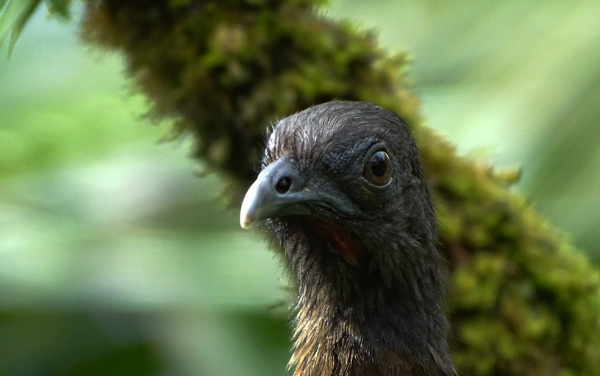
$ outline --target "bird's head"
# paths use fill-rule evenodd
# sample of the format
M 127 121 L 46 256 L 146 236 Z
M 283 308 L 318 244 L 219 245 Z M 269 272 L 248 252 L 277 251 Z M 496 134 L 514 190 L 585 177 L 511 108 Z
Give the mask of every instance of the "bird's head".
M 240 223 L 245 229 L 259 223 L 280 244 L 287 265 L 298 283 L 298 310 L 295 353 L 290 364 L 297 364 L 297 375 L 332 374 L 325 370 L 356 366 L 363 370 L 338 374 L 411 374 L 403 364 L 406 359 L 413 359 L 420 374 L 439 374 L 424 370 L 443 369 L 445 374 L 454 374 L 445 339 L 446 322 L 441 309 L 442 295 L 436 239 L 436 223 L 432 204 L 419 162 L 418 151 L 409 129 L 401 118 L 394 113 L 368 102 L 328 102 L 295 114 L 277 123 L 269 138 L 263 161 L 263 169 L 246 194 L 241 208 Z M 381 373 L 365 371 L 376 367 Z M 354 359 L 348 362 L 339 359 Z
M 305 255 L 296 255 L 292 253 L 309 252 L 308 248 L 320 250 L 319 260 L 330 264 L 327 270 L 336 265 L 344 270 L 372 268 L 374 262 L 379 268 L 404 262 L 403 259 L 421 255 L 401 254 L 431 246 L 435 236 L 435 221 L 431 203 L 420 166 L 417 148 L 408 128 L 402 119 L 394 113 L 368 102 L 328 102 L 308 109 L 284 119 L 277 124 L 269 138 L 263 161 L 263 170 L 248 191 L 243 202 L 240 218 L 241 226 L 245 228 L 262 222 L 285 243 L 283 249 L 289 249 L 288 259 L 293 263 L 305 260 Z M 300 247 L 300 243 L 308 243 L 307 251 Z

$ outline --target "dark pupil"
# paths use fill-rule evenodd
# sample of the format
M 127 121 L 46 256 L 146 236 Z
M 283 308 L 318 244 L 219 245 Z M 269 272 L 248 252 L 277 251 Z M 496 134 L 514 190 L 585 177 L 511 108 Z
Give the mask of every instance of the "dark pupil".
M 378 152 L 372 156 L 370 161 L 371 165 L 371 170 L 374 176 L 381 177 L 385 175 L 387 168 L 387 164 L 385 158 L 385 154 Z

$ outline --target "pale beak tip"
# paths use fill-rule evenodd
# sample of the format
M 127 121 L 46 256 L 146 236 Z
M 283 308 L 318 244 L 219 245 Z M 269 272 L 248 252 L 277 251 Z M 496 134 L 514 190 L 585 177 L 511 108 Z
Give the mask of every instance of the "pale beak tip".
M 252 219 L 248 217 L 244 216 L 241 216 L 240 219 L 240 225 L 242 229 L 248 229 L 252 227 L 253 223 Z
M 241 206 L 240 213 L 240 226 L 244 229 L 249 229 L 254 224 L 255 220 L 255 205 L 257 185 L 256 181 L 249 189 L 244 198 Z

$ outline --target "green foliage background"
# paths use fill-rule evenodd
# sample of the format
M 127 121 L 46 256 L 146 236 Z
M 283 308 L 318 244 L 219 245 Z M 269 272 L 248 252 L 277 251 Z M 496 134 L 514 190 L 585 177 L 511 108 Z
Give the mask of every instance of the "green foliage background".
M 25 30 L 9 61 L 0 61 L 0 247 L 0 374 L 15 375 L 169 374 L 178 375 L 280 375 L 289 352 L 284 292 L 276 263 L 261 241 L 238 229 L 235 209 L 224 213 L 219 198 L 224 187 L 214 174 L 199 180 L 194 174 L 204 170 L 186 157 L 190 144 L 155 144 L 169 130 L 168 126 L 149 127 L 142 114 L 147 110 L 143 99 L 131 91 L 119 57 L 96 53 L 76 42 L 77 25 L 59 26 L 38 13 Z M 328 5 L 332 17 L 349 17 L 360 24 L 377 28 L 382 42 L 389 49 L 405 48 L 415 57 L 410 74 L 423 101 L 427 122 L 459 145 L 461 152 L 468 153 L 479 147 L 498 165 L 523 166 L 525 175 L 517 187 L 533 200 L 534 207 L 571 232 L 573 241 L 598 260 L 600 168 L 598 116 L 600 61 L 597 57 L 600 32 L 595 26 L 600 10 L 594 2 L 507 2 L 497 6 L 460 1 L 443 3 L 431 0 L 397 3 L 340 1 Z M 477 265 L 482 275 L 503 266 L 491 256 Z M 472 328 L 494 338 L 494 328 Z

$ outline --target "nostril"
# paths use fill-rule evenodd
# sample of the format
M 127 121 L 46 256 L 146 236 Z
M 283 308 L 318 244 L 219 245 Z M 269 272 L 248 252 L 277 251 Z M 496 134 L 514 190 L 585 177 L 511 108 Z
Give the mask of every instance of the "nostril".
M 291 179 L 288 177 L 283 176 L 285 177 L 282 177 L 276 182 L 275 189 L 279 194 L 283 194 L 287 193 L 291 186 Z

